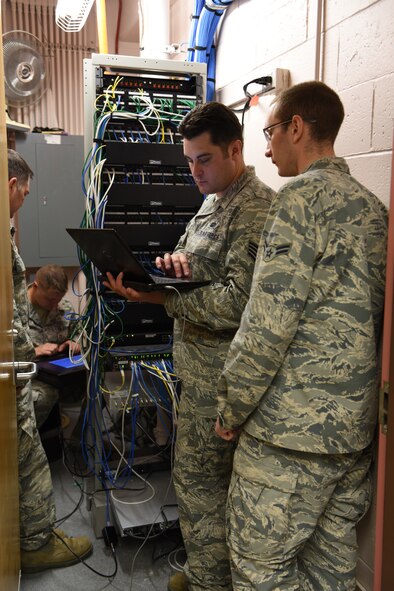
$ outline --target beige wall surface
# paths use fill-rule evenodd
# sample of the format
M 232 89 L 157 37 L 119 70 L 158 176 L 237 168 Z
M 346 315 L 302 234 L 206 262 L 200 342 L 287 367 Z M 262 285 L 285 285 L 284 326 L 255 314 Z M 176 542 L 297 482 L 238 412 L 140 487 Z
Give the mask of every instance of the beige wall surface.
M 377 195 L 387 206 L 390 192 L 390 173 L 394 108 L 394 3 L 390 0 L 351 0 L 344 2 L 337 0 L 280 0 L 274 3 L 257 0 L 234 0 L 222 21 L 217 46 L 217 97 L 225 103 L 242 100 L 244 83 L 258 76 L 269 75 L 277 68 L 289 69 L 292 84 L 311 79 L 320 79 L 334 88 L 340 95 L 346 109 L 346 117 L 336 144 L 336 153 L 346 158 L 353 174 Z M 283 182 L 270 162 L 264 158 L 265 143 L 261 132 L 272 95 L 260 99 L 259 104 L 248 112 L 245 119 L 245 155 L 248 163 L 256 165 L 258 176 L 277 189 Z

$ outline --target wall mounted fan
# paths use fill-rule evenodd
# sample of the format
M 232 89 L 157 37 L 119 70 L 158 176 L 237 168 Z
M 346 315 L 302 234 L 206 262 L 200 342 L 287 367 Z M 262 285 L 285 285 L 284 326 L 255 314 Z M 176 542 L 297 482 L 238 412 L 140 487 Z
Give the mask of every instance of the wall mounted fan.
M 17 107 L 25 107 L 33 104 L 39 100 L 46 91 L 49 85 L 49 68 L 47 52 L 43 43 L 35 36 L 25 31 L 19 30 L 13 30 L 3 34 L 4 73 L 5 83 L 5 95 L 8 106 Z

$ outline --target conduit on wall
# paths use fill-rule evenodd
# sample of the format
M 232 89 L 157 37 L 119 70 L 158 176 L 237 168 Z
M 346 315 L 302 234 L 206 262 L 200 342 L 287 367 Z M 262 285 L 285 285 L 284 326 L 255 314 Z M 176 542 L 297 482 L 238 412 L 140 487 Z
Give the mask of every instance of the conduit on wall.
M 324 64 L 323 60 L 324 50 L 324 34 L 325 4 L 325 0 L 318 0 L 317 4 L 316 21 L 316 29 L 315 52 L 315 80 L 323 81 L 324 75 L 323 68 Z
M 233 0 L 195 0 L 192 17 L 192 21 L 189 39 L 189 44 L 187 57 L 187 61 L 207 63 L 207 101 L 213 100 L 214 96 L 215 88 L 216 50 L 213 42 L 215 33 L 221 17 L 227 8 L 232 4 Z

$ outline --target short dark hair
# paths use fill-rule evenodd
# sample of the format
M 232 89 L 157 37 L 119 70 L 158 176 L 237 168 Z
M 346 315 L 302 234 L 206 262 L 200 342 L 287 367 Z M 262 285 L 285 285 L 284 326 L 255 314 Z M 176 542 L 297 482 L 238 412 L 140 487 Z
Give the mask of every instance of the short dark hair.
M 292 118 L 295 115 L 299 115 L 306 121 L 316 121 L 309 126 L 312 139 L 321 142 L 329 140 L 333 144 L 341 126 L 344 118 L 344 110 L 343 105 L 337 93 L 332 89 L 322 82 L 316 81 L 311 81 L 298 84 L 280 93 L 273 103 L 275 110 L 275 115 L 281 120 L 285 121 Z
M 19 153 L 12 149 L 8 149 L 8 180 L 15 177 L 17 180 L 18 185 L 25 183 L 31 179 L 34 175 L 34 174 L 30 167 L 24 159 Z
M 242 127 L 237 117 L 231 109 L 219 102 L 211 101 L 196 107 L 185 116 L 178 128 L 180 134 L 189 141 L 205 132 L 209 132 L 212 144 L 220 146 L 222 149 L 226 149 L 233 140 L 240 140 L 243 146 L 243 138 Z
M 37 270 L 36 274 L 35 279 L 44 289 L 52 289 L 60 293 L 65 294 L 68 288 L 68 280 L 67 275 L 63 267 L 56 265 L 46 265 Z

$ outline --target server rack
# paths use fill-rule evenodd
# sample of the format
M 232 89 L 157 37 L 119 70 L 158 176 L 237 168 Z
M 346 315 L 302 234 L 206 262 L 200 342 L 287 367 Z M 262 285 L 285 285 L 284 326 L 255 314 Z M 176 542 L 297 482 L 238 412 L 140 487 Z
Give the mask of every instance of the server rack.
M 190 219 L 196 214 L 202 202 L 202 197 L 194 183 L 183 155 L 182 139 L 177 131 L 180 120 L 195 106 L 204 102 L 206 90 L 206 64 L 111 55 L 93 54 L 91 59 L 84 60 L 85 152 L 88 156 L 85 165 L 83 186 L 86 196 L 86 208 L 83 224 L 89 227 L 116 228 L 139 259 L 152 273 L 155 269 L 154 260 L 165 252 L 172 251 Z M 149 374 L 155 390 L 153 374 L 167 371 L 166 379 L 176 381 L 171 368 L 172 322 L 161 307 L 127 302 L 110 293 L 100 290 L 95 270 L 85 272 L 92 301 L 88 312 L 95 324 L 91 331 L 89 397 L 88 422 L 96 422 L 97 408 L 102 406 L 102 384 L 118 378 L 120 373 L 129 371 L 145 380 Z M 129 391 L 116 387 L 116 397 L 107 396 L 106 404 L 130 404 L 129 413 L 138 416 L 138 401 L 144 400 L 144 407 L 155 406 L 157 400 L 150 403 L 143 386 L 140 393 L 135 379 Z M 123 533 L 150 522 L 151 516 L 132 510 L 121 513 L 114 499 L 110 506 L 115 519 Z M 93 503 L 93 524 L 98 536 L 108 513 L 107 499 L 95 495 Z M 92 469 L 101 481 L 103 473 L 112 473 L 101 457 L 101 467 Z M 166 404 L 166 393 L 158 390 L 159 407 Z M 82 265 L 89 266 L 87 261 L 80 255 Z M 129 398 L 131 389 L 135 394 L 131 403 Z M 133 458 L 138 457 L 137 449 L 133 450 Z M 92 437 L 96 448 L 96 436 L 93 432 Z M 95 424 L 96 433 L 102 426 Z M 163 518 L 160 514 L 155 524 Z

